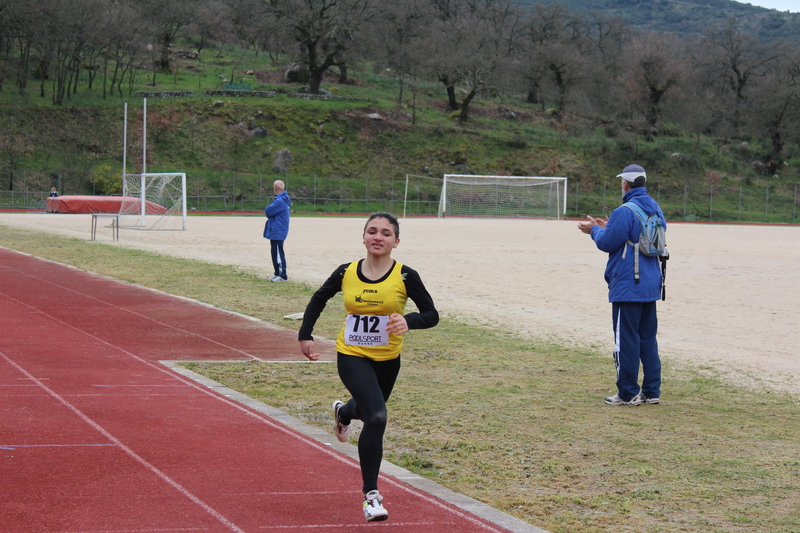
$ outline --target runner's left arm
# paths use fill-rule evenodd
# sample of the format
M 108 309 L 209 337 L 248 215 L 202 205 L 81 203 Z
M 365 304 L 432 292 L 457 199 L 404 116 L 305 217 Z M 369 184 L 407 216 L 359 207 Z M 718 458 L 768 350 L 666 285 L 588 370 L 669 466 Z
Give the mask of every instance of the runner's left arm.
M 439 321 L 439 315 L 436 309 L 432 298 L 425 287 L 418 273 L 404 264 L 401 271 L 405 276 L 405 283 L 408 296 L 415 304 L 420 312 L 414 312 L 404 315 L 409 329 L 425 329 L 433 327 L 437 325 Z

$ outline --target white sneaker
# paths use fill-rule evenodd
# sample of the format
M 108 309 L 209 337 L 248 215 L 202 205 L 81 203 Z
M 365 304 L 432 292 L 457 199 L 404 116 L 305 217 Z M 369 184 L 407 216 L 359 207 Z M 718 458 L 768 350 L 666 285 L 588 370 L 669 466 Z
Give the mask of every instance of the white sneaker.
M 660 404 L 660 398 L 652 398 L 648 397 L 642 393 L 639 396 L 642 401 L 647 404 Z
M 337 438 L 341 442 L 347 442 L 349 438 L 349 433 L 351 428 L 351 424 L 345 425 L 341 424 L 338 414 L 340 408 L 344 406 L 344 402 L 338 400 L 333 402 L 332 407 L 333 412 L 335 421 L 334 432 Z
M 605 403 L 611 405 L 626 405 L 637 406 L 642 404 L 642 398 L 638 394 L 628 401 L 625 401 L 620 398 L 618 394 L 613 395 L 615 396 L 609 396 L 604 399 Z
M 274 277 L 269 279 L 269 281 L 274 282 L 285 282 L 288 280 L 278 276 L 274 276 Z
M 382 521 L 388 519 L 388 511 L 383 507 L 382 502 L 383 498 L 377 490 L 374 490 L 367 493 L 364 498 L 363 509 L 365 517 L 368 522 L 375 521 Z

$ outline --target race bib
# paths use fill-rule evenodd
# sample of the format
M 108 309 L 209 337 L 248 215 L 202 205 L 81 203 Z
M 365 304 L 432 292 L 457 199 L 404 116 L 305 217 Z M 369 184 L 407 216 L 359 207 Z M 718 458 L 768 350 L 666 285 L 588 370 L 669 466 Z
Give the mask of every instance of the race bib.
M 348 314 L 346 318 L 344 337 L 344 344 L 354 346 L 384 346 L 389 344 L 389 333 L 386 331 L 389 319 L 388 315 L 360 315 Z

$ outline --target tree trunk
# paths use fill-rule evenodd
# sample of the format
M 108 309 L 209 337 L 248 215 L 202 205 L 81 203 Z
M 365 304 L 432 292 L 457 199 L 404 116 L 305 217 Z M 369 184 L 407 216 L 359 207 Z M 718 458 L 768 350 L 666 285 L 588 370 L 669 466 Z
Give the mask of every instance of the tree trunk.
M 103 99 L 105 100 L 107 96 L 107 88 L 108 66 L 108 57 L 106 54 L 104 60 L 104 65 L 102 77 L 103 81 L 103 87 L 102 91 Z
M 317 64 L 318 58 L 317 47 L 317 43 L 313 41 L 308 41 L 306 45 L 307 56 L 305 62 L 308 67 L 309 83 L 309 93 L 314 94 L 319 94 L 324 74 L 332 65 L 339 65 L 334 58 L 344 50 L 338 45 L 335 46 L 335 50 L 325 54 L 324 59 L 320 64 Z M 344 67 L 344 75 L 346 76 L 346 67 Z
M 44 98 L 46 94 L 45 86 L 46 87 L 45 83 L 48 78 L 48 70 L 49 70 L 47 62 L 41 60 L 37 69 L 38 74 L 39 72 L 40 86 L 40 97 Z
M 538 83 L 533 83 L 529 88 L 527 93 L 526 102 L 532 104 L 536 104 L 540 103 L 540 88 Z
M 159 62 L 159 67 L 162 73 L 171 73 L 170 58 L 170 53 L 169 48 L 171 39 L 169 34 L 165 34 L 162 39 L 161 46 L 161 50 Z
M 454 85 L 448 85 L 447 90 L 449 106 L 451 110 L 458 110 L 459 108 L 456 98 Z
M 650 83 L 649 86 L 649 92 L 648 105 L 645 113 L 646 125 L 645 138 L 648 142 L 652 142 L 654 137 L 653 133 L 657 128 L 658 121 L 660 113 L 660 102 L 669 85 L 666 88 L 662 89 L 657 88 L 654 84 Z
M 454 84 L 447 75 L 440 75 L 438 80 L 445 85 L 447 91 L 448 99 L 448 107 L 453 111 L 460 109 L 456 99 Z
M 20 49 L 19 56 L 19 64 L 17 68 L 17 78 L 16 82 L 19 90 L 19 94 L 24 94 L 26 90 L 29 71 L 30 55 L 30 44 L 26 43 L 26 45 Z
M 319 94 L 323 75 L 324 71 L 317 68 L 310 68 L 308 81 L 310 94 Z
M 340 74 L 339 79 L 340 84 L 348 84 L 348 72 L 346 62 L 342 61 L 343 62 L 336 63 L 339 69 Z
M 773 131 L 770 137 L 771 141 L 773 154 L 772 159 L 776 161 L 783 161 L 781 156 L 785 143 L 785 141 L 779 131 Z
M 397 77 L 398 81 L 398 88 L 399 88 L 397 104 L 402 105 L 403 101 L 404 91 L 404 80 L 402 75 Z
M 473 87 L 464 97 L 462 101 L 461 112 L 459 116 L 459 124 L 465 124 L 468 119 L 468 114 L 469 106 L 476 93 L 477 88 Z

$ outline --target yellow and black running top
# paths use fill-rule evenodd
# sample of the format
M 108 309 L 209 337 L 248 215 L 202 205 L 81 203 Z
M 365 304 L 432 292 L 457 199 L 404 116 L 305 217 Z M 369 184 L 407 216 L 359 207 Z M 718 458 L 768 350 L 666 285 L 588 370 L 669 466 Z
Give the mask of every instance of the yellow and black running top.
M 298 336 L 299 340 L 313 340 L 312 333 L 315 324 L 330 298 L 341 291 L 344 297 L 344 303 L 347 313 L 336 343 L 337 352 L 377 360 L 388 360 L 398 357 L 402 349 L 403 336 L 386 334 L 386 323 L 390 314 L 403 314 L 410 329 L 425 329 L 435 326 L 439 321 L 438 313 L 429 294 L 416 271 L 402 264 L 395 262 L 390 270 L 379 280 L 367 280 L 362 273 L 362 260 L 341 265 L 315 293 L 307 306 Z M 404 315 L 406 303 L 410 297 L 420 311 Z

